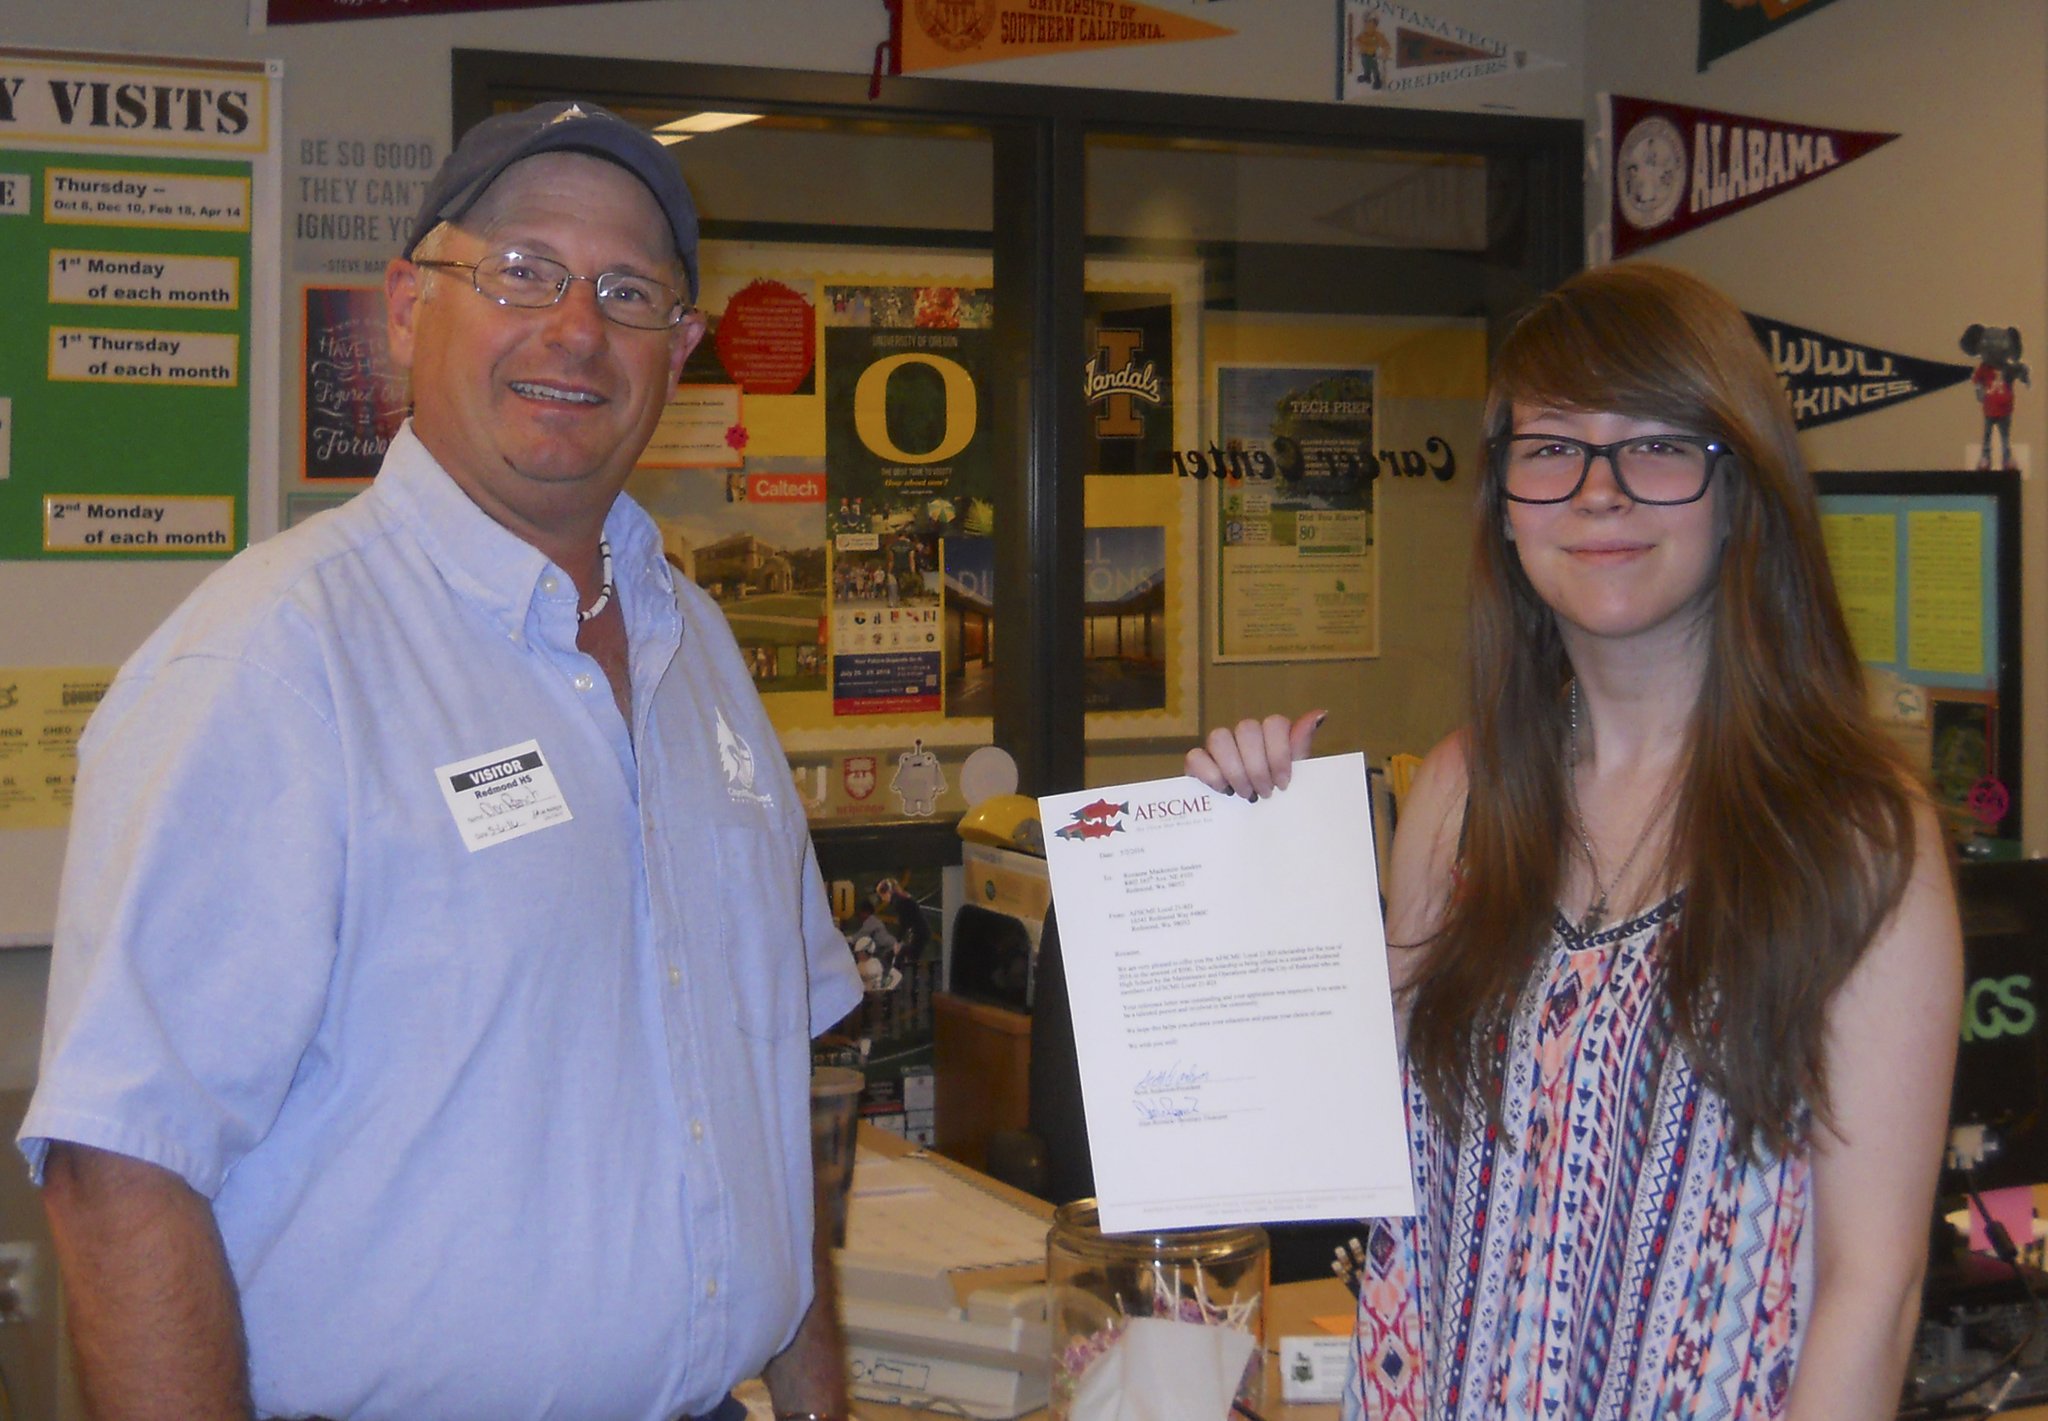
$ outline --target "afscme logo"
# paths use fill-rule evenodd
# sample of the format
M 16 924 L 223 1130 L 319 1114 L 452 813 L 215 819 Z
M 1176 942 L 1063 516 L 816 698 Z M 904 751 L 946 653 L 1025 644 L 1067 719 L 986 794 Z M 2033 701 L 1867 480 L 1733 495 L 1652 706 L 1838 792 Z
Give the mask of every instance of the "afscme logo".
M 1174 796 L 1152 801 L 1114 803 L 1102 798 L 1071 812 L 1072 822 L 1054 831 L 1058 838 L 1087 841 L 1126 831 L 1125 819 L 1141 823 L 1150 821 L 1191 817 L 1209 813 L 1214 802 L 1209 795 Z
M 1129 811 L 1129 802 L 1118 804 L 1099 799 L 1072 812 L 1072 823 L 1055 830 L 1056 836 L 1060 838 L 1086 841 L 1125 831 L 1120 817 Z

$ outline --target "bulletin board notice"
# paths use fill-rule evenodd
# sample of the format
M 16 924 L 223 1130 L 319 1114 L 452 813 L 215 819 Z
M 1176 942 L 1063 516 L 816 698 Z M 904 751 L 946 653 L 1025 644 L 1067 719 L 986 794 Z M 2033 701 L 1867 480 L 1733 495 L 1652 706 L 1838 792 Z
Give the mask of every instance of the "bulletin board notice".
M 1820 473 L 1821 523 L 1833 577 L 1858 657 L 1864 664 L 1872 711 L 1914 762 L 1924 770 L 1960 841 L 2018 839 L 2022 715 L 2019 633 L 2017 474 L 1958 472 Z
M 277 62 L 84 53 L 0 46 L 0 287 L 10 298 L 0 329 L 0 606 L 28 610 L 0 620 L 0 947 L 50 942 L 81 731 L 117 667 L 220 560 L 277 528 L 279 408 L 281 66 Z
M 277 76 L 261 63 L 131 59 L 0 49 L 0 288 L 16 295 L 0 339 L 0 560 L 226 557 L 250 539 L 253 470 L 274 490 L 273 460 L 257 460 L 259 429 L 275 427 L 275 398 L 259 399 L 259 386 L 275 378 Z M 274 526 L 274 491 L 264 502 L 265 522 Z

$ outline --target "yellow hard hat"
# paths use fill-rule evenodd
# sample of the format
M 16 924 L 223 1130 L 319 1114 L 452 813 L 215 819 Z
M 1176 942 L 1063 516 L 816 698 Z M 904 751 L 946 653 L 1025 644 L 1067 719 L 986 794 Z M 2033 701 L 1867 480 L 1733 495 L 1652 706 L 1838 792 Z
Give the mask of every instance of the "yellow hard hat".
M 958 831 L 964 840 L 1002 848 L 1021 850 L 1043 857 L 1044 843 L 1036 800 L 1027 795 L 1012 793 L 990 796 L 973 805 L 959 820 Z

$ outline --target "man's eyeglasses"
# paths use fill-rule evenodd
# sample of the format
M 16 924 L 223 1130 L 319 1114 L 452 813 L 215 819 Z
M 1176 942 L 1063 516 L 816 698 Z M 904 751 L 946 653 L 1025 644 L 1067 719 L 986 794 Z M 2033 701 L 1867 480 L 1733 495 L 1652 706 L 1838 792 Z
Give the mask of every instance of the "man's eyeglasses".
M 1603 444 L 1592 444 L 1567 437 L 1543 434 L 1513 435 L 1496 446 L 1503 493 L 1509 500 L 1533 504 L 1558 504 L 1575 497 L 1586 482 L 1595 457 L 1608 457 L 1620 489 L 1634 502 L 1656 505 L 1683 505 L 1702 498 L 1715 468 L 1732 449 L 1722 441 L 1690 434 L 1656 433 Z
M 546 308 L 559 302 L 573 281 L 587 281 L 594 284 L 599 311 L 614 323 L 638 329 L 658 330 L 677 324 L 687 310 L 677 289 L 652 278 L 620 272 L 605 272 L 593 277 L 577 276 L 558 261 L 509 251 L 480 259 L 474 263 L 420 259 L 413 264 L 422 268 L 467 271 L 477 292 L 500 305 L 528 309 Z

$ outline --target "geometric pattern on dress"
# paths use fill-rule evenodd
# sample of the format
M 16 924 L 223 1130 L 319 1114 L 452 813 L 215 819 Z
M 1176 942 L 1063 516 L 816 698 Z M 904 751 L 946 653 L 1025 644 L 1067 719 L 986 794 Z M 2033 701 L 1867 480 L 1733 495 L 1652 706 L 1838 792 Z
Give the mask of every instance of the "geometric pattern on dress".
M 1645 914 L 1600 932 L 1582 936 L 1560 916 L 1520 998 L 1504 1044 L 1500 1122 L 1461 1142 L 1449 1140 L 1413 1079 L 1404 1083 L 1418 1215 L 1371 1222 L 1344 1417 L 1383 1421 L 1475 1421 L 1507 1415 L 1553 1421 L 1759 1421 L 1780 1415 L 1793 1375 L 1812 1283 L 1811 1172 L 1805 1155 L 1742 1157 L 1722 1101 L 1701 1085 L 1676 1038 L 1663 982 L 1663 947 L 1683 905 L 1678 894 Z

